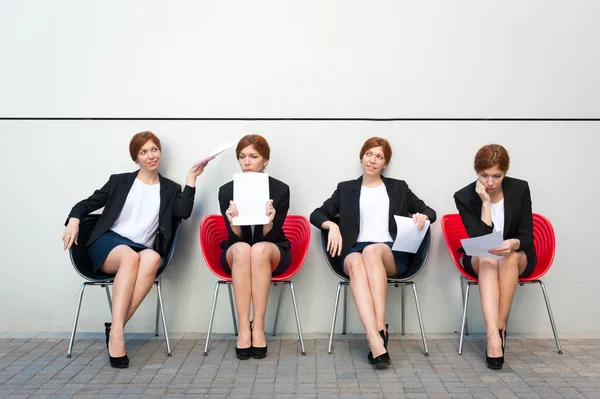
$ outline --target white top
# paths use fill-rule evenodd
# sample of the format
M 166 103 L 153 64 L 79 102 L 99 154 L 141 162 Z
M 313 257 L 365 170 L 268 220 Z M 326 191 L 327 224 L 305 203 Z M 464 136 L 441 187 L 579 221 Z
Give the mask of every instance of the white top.
M 361 187 L 359 203 L 360 207 L 360 228 L 357 242 L 394 242 L 389 232 L 389 199 L 385 185 L 382 184 L 375 188 Z
M 127 196 L 124 206 L 112 227 L 111 230 L 135 242 L 146 246 L 152 248 L 158 227 L 159 223 L 160 197 L 160 184 L 148 185 L 136 178 Z
M 501 231 L 503 234 L 504 222 L 505 218 L 504 207 L 504 198 L 496 203 L 490 203 L 491 216 L 494 227 L 493 232 Z

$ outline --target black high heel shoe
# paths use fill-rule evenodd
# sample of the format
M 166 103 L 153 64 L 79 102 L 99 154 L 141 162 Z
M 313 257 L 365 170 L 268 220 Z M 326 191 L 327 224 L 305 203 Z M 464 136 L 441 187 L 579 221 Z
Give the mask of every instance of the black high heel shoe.
M 380 329 L 379 333 L 384 343 L 384 347 L 387 351 L 377 357 L 373 357 L 372 353 L 370 350 L 367 357 L 370 364 L 372 364 L 378 369 L 382 369 L 387 368 L 390 364 L 390 358 L 389 354 L 387 350 L 387 343 L 388 339 L 387 334 L 387 324 L 386 327 L 386 331 Z
M 387 351 L 387 346 L 389 338 L 388 330 L 389 324 L 385 324 L 385 332 L 383 336 L 382 337 L 384 341 L 384 347 Z M 373 364 L 374 359 L 371 351 L 369 351 L 367 357 L 368 360 L 370 364 Z M 382 329 L 380 332 L 381 335 L 381 331 L 384 331 Z
M 238 348 L 236 345 L 236 355 L 238 359 L 242 360 L 246 360 L 251 358 L 252 356 L 252 346 L 245 348 Z M 250 328 L 252 334 L 252 321 L 250 321 Z
M 486 349 L 486 361 L 487 367 L 493 370 L 499 370 L 503 368 L 504 360 L 504 346 L 505 346 L 503 334 L 502 335 L 503 330 L 499 329 L 500 336 L 501 340 L 502 356 L 498 357 L 489 357 Z
M 265 347 L 259 347 L 251 346 L 251 357 L 255 359 L 261 359 L 266 357 L 267 353 L 267 345 L 263 346 Z M 252 322 L 251 324 L 251 332 L 252 330 Z
M 119 357 L 111 357 L 109 349 L 109 340 L 112 323 L 105 323 L 105 328 L 106 342 L 107 350 L 111 367 L 116 368 L 127 368 L 129 364 L 129 359 L 127 355 Z

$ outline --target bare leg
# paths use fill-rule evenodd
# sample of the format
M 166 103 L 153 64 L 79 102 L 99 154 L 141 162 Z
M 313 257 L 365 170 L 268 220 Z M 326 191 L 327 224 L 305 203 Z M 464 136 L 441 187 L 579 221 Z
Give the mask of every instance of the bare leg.
M 119 245 L 112 250 L 102 265 L 100 270 L 108 274 L 116 274 L 113 285 L 112 304 L 112 325 L 110 334 L 109 351 L 110 356 L 117 357 L 125 356 L 124 328 L 126 316 L 132 299 L 135 284 L 137 277 L 140 259 L 139 255 L 133 250 L 125 245 Z
M 397 268 L 390 248 L 385 244 L 375 244 L 365 247 L 362 253 L 363 262 L 367 275 L 369 285 L 373 301 L 377 330 L 385 330 L 385 315 L 387 287 L 387 277 L 396 274 Z
M 251 345 L 250 318 L 250 305 L 252 289 L 250 268 L 251 248 L 249 244 L 243 242 L 239 242 L 232 245 L 228 250 L 226 255 L 227 261 L 232 270 L 232 281 L 233 285 L 236 309 L 239 323 L 239 328 L 237 344 L 237 348 L 249 348 Z
M 139 252 L 139 266 L 133 294 L 125 320 L 125 324 L 129 321 L 139 306 L 150 290 L 154 282 L 155 277 L 161 262 L 161 258 L 159 254 L 153 250 L 149 249 Z
M 368 276 L 361 253 L 352 253 L 345 258 L 344 263 L 344 271 L 350 278 L 350 285 L 354 301 L 361 321 L 366 330 L 366 334 L 370 349 L 374 358 L 386 352 L 383 345 L 383 341 L 380 336 L 375 315 L 375 310 Z
M 484 317 L 486 324 L 487 346 L 487 353 L 489 357 L 498 357 L 502 356 L 501 339 L 498 330 L 499 298 L 498 267 L 498 261 L 490 258 L 472 257 L 472 264 L 473 268 L 478 275 L 478 281 Z
M 266 312 L 267 303 L 272 274 L 272 271 L 278 266 L 280 259 L 280 253 L 278 248 L 275 244 L 268 242 L 260 242 L 253 245 L 251 249 L 251 264 L 250 266 L 252 278 L 252 301 L 254 321 L 253 320 L 252 341 L 252 345 L 256 347 L 266 347 L 266 338 L 264 330 L 264 320 Z
M 527 258 L 524 252 L 511 252 L 511 254 L 499 260 L 498 279 L 499 277 L 499 303 L 498 328 L 505 329 L 506 327 L 506 322 L 511 306 L 518 281 L 518 277 L 525 269 L 527 265 Z

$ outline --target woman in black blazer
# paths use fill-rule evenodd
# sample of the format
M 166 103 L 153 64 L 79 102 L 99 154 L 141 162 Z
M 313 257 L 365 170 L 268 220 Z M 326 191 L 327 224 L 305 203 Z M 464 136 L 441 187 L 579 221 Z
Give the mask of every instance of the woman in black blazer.
M 486 362 L 490 369 L 501 369 L 503 365 L 506 336 L 506 322 L 519 277 L 525 277 L 531 274 L 537 262 L 533 239 L 533 226 L 531 200 L 529 187 L 526 181 L 506 176 L 510 161 L 508 153 L 502 145 L 492 144 L 482 147 L 475 156 L 474 167 L 478 179 L 454 194 L 455 202 L 469 237 L 476 237 L 502 230 L 504 240 L 503 245 L 488 252 L 503 258 L 498 259 L 464 256 L 462 262 L 466 272 L 477 277 L 487 333 L 487 345 Z
M 282 273 L 290 266 L 291 260 L 290 244 L 283 231 L 283 226 L 289 207 L 290 191 L 286 184 L 269 176 L 269 200 L 265 205 L 265 211 L 269 219 L 269 224 L 252 226 L 236 226 L 232 224 L 233 218 L 239 214 L 233 199 L 233 180 L 220 187 L 218 196 L 221 212 L 224 218 L 228 233 L 228 239 L 222 242 L 221 263 L 225 270 L 231 273 L 236 307 L 239 323 L 239 331 L 236 349 L 236 354 L 239 359 L 260 358 L 266 357 L 267 351 L 266 336 L 264 330 L 264 322 L 271 277 Z M 240 140 L 236 148 L 236 156 L 243 172 L 263 172 L 269 161 L 270 149 L 266 140 L 261 135 L 247 135 Z M 250 309 L 252 305 L 254 321 L 250 323 Z
M 392 155 L 392 150 L 387 140 L 373 136 L 364 143 L 359 156 L 363 169 L 363 175 L 358 179 L 339 183 L 333 195 L 311 214 L 310 222 L 317 227 L 329 231 L 328 237 L 327 250 L 332 256 L 341 256 L 345 274 L 349 276 L 352 293 L 361 320 L 365 328 L 370 349 L 367 358 L 377 368 L 385 368 L 391 363 L 387 348 L 388 335 L 385 323 L 385 313 L 387 278 L 401 275 L 407 268 L 410 260 L 409 254 L 390 250 L 398 230 L 393 215 L 412 216 L 419 229 L 423 228 L 426 220 L 435 221 L 437 214 L 413 193 L 404 181 L 384 177 L 380 174 L 388 165 Z M 339 214 L 339 226 L 331 220 Z
M 79 223 L 83 217 L 96 210 L 104 207 L 102 215 L 84 244 L 95 271 L 110 275 L 115 275 L 112 299 L 112 323 L 105 323 L 106 340 L 111 367 L 124 368 L 130 363 L 125 350 L 124 327 L 151 288 L 162 258 L 167 255 L 175 226 L 180 218 L 187 219 L 191 214 L 194 202 L 196 178 L 202 173 L 206 164 L 197 164 L 188 171 L 185 188 L 182 193 L 180 185 L 158 174 L 161 156 L 161 142 L 152 132 L 140 132 L 131 139 L 129 149 L 132 160 L 139 165 L 139 171 L 112 175 L 107 183 L 88 198 L 77 203 L 69 214 L 63 236 L 64 250 L 70 249 L 73 244 L 78 245 Z

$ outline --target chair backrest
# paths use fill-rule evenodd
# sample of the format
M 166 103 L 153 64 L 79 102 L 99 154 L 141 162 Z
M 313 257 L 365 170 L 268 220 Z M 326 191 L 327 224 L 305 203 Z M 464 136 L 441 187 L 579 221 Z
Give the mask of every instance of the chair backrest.
M 112 280 L 114 276 L 94 274 L 93 267 L 88 255 L 86 246 L 85 245 L 93 229 L 100 218 L 100 214 L 91 214 L 86 216 L 80 221 L 78 237 L 78 245 L 73 245 L 69 251 L 71 262 L 74 268 L 84 279 L 92 281 L 99 281 Z
M 411 259 L 408 269 L 400 276 L 396 278 L 389 278 L 388 281 L 401 281 L 410 279 L 417 275 L 423 268 L 427 259 L 431 241 L 431 228 L 429 228 L 417 252 L 409 258 Z M 343 270 L 343 266 L 341 263 L 341 258 L 337 256 L 333 257 L 326 251 L 328 236 L 328 230 L 321 229 L 321 246 L 323 253 L 332 272 L 337 275 L 340 279 L 347 280 L 349 279 Z M 332 221 L 338 225 L 339 221 L 337 218 L 333 218 Z
M 181 222 L 182 221 L 178 220 L 173 223 L 173 236 L 169 245 L 169 251 L 166 257 L 162 258 L 162 262 L 157 272 L 156 277 L 159 277 L 169 265 L 173 256 L 174 252 L 178 239 Z
M 311 235 L 310 224 L 307 218 L 300 215 L 289 215 L 288 213 L 284 222 L 283 227 L 284 234 L 290 242 L 290 248 L 292 260 L 290 266 L 281 274 L 272 278 L 272 281 L 278 281 L 287 280 L 297 273 L 302 266 L 307 254 Z

